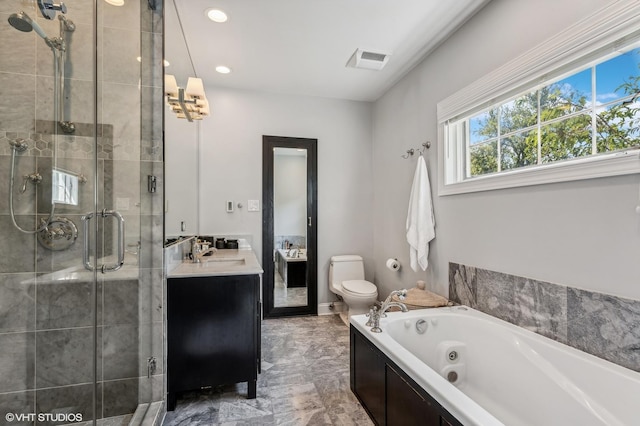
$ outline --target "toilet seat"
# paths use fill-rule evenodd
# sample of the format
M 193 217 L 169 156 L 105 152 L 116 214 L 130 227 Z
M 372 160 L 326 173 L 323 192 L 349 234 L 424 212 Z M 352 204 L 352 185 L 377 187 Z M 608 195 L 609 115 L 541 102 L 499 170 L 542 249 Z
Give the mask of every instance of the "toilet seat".
M 373 284 L 365 280 L 345 280 L 342 283 L 343 292 L 344 291 L 349 294 L 356 296 L 373 296 L 377 294 L 377 287 Z

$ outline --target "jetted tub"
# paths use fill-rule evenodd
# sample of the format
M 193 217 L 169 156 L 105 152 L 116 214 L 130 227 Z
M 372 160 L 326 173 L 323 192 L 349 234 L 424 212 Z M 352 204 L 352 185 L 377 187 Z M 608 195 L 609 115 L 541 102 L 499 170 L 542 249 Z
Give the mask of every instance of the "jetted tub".
M 368 318 L 364 315 L 351 316 L 351 324 L 400 367 L 417 383 L 462 423 L 467 426 L 476 425 L 574 425 L 587 426 L 596 425 L 619 426 L 640 425 L 640 373 L 630 370 L 467 307 L 458 306 L 412 311 L 407 313 L 393 312 L 379 322 L 383 333 L 373 333 L 364 325 Z

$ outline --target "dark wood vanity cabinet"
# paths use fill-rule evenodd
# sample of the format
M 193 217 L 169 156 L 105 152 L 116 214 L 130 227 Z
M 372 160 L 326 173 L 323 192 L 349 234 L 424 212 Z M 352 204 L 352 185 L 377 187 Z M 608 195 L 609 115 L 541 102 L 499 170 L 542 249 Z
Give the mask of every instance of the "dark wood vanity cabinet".
M 306 260 L 301 260 L 297 259 L 289 260 L 280 253 L 280 251 L 276 251 L 276 255 L 279 273 L 287 288 L 294 287 L 306 287 L 306 267 L 307 263 Z
M 206 389 L 219 385 L 248 382 L 248 398 L 256 398 L 256 384 L 260 363 L 260 325 L 261 319 L 260 296 L 260 275 L 235 275 L 229 276 L 171 278 L 167 280 L 167 384 L 168 388 L 167 409 L 174 410 L 178 393 L 186 391 Z
M 359 400 L 373 421 L 379 426 L 463 426 L 457 420 L 385 355 L 357 330 L 351 325 L 350 330 L 350 359 L 351 389 Z

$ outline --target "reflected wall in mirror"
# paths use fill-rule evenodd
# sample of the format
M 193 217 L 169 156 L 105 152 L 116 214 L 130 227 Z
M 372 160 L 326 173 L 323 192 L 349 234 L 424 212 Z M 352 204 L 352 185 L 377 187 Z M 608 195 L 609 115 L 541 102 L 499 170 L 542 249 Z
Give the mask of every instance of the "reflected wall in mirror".
M 164 126 L 165 152 L 165 213 L 164 217 L 165 233 L 165 238 L 189 235 L 197 235 L 199 231 L 199 202 L 198 198 L 199 190 L 199 155 L 200 125 L 198 121 L 190 122 L 185 119 L 179 119 L 165 102 Z M 165 68 L 165 74 L 175 75 L 176 80 L 184 84 L 191 77 L 197 76 L 192 64 L 189 50 L 180 25 L 180 11 L 176 4 L 175 0 L 165 2 L 165 59 L 168 64 Z
M 307 164 L 307 150 L 299 148 L 284 148 L 280 147 L 274 149 L 274 183 L 273 187 L 274 243 L 275 262 L 274 269 L 274 307 L 299 306 L 306 306 L 308 302 L 308 297 L 306 277 L 307 254 L 307 195 L 306 190 Z
M 317 213 L 317 140 L 313 139 L 267 136 L 263 136 L 263 300 L 265 317 L 317 314 L 317 233 L 316 229 Z

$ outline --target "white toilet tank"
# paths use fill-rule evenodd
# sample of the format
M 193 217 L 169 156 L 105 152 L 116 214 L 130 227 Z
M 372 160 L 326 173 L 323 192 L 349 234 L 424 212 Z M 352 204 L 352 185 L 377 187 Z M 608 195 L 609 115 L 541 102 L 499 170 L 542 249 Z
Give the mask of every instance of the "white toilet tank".
M 362 257 L 357 255 L 342 255 L 340 256 L 332 256 L 329 271 L 329 279 L 331 287 L 336 283 L 339 287 L 339 283 L 348 280 L 364 280 L 364 266 Z

